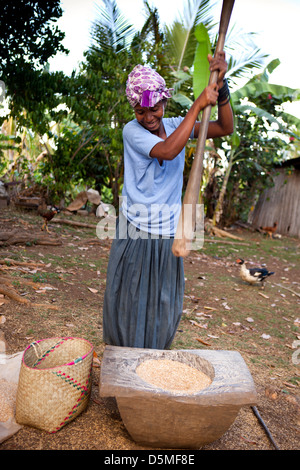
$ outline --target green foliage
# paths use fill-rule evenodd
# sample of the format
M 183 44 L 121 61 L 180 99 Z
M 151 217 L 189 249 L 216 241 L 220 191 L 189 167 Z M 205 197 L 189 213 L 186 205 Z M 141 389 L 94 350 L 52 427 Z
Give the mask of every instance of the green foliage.
M 23 0 L 16 2 L 7 2 L 0 7 L 0 47 L 1 51 L 0 74 L 1 79 L 5 84 L 9 113 L 5 116 L 3 111 L 0 120 L 0 125 L 10 117 L 17 118 L 16 137 L 23 127 L 32 128 L 36 132 L 42 134 L 49 131 L 49 126 L 52 119 L 60 120 L 62 112 L 54 110 L 61 102 L 64 77 L 63 73 L 50 74 L 47 69 L 47 60 L 58 52 L 67 52 L 61 43 L 64 35 L 55 24 L 62 14 L 62 10 L 60 6 L 60 0 L 37 0 L 30 2 Z M 2 168 L 7 164 L 2 153 L 0 157 L 0 164 Z
M 37 70 L 33 70 L 29 65 L 24 64 L 22 69 L 19 69 L 15 72 L 13 84 L 14 90 L 9 96 L 9 106 L 10 110 L 9 115 L 17 119 L 19 127 L 25 127 L 32 128 L 41 135 L 50 132 L 50 125 L 52 121 L 60 122 L 62 118 L 67 115 L 66 109 L 60 109 L 57 107 L 63 103 L 63 94 L 68 94 L 66 78 L 62 72 L 52 73 L 45 72 L 43 73 Z M 3 120 L 9 116 L 3 116 Z
M 39 132 L 47 130 L 44 123 L 46 109 L 53 109 L 60 103 L 55 93 L 60 93 L 63 74 L 49 74 L 46 70 L 47 60 L 59 51 L 68 52 L 61 43 L 65 35 L 54 24 L 62 14 L 59 0 L 50 1 L 38 0 L 31 2 L 24 0 L 19 0 L 17 5 L 13 2 L 8 2 L 0 8 L 0 26 L 1 30 L 0 41 L 1 56 L 0 71 L 1 80 L 4 81 L 11 111 L 11 115 L 19 118 L 22 114 L 22 120 L 27 124 L 31 121 L 35 126 L 39 126 Z M 24 108 L 27 112 L 26 117 L 22 113 Z
M 17 137 L 13 135 L 8 135 L 8 136 L 1 134 L 0 135 L 0 175 L 7 169 L 8 165 L 8 161 L 5 157 L 5 152 L 3 151 L 10 150 L 15 150 L 18 152 L 20 151 L 19 146 L 19 145 L 21 141 L 20 137 Z
M 209 32 L 213 26 L 213 6 L 210 0 L 189 0 L 184 3 L 184 9 L 183 13 L 178 20 L 175 20 L 171 26 L 165 26 L 164 31 L 164 35 L 166 39 L 166 43 L 165 54 L 167 55 L 170 64 L 175 64 L 177 70 L 182 70 L 191 68 L 193 65 L 197 41 L 195 34 L 195 29 L 201 22 Z
M 90 48 L 91 51 L 99 51 L 99 48 L 104 51 L 105 50 L 118 52 L 129 47 L 135 33 L 135 28 L 121 15 L 116 3 L 114 0 L 103 0 L 103 5 L 97 6 L 99 16 L 99 20 L 93 24 L 92 33 L 92 44 Z
M 204 89 L 208 84 L 210 75 L 209 67 L 209 63 L 207 58 L 208 54 L 211 54 L 211 48 L 209 36 L 207 30 L 202 23 L 197 25 L 195 29 L 195 36 L 197 40 L 197 44 L 194 61 L 193 86 L 194 95 L 195 99 L 201 94 Z
M 140 33 L 135 33 L 133 28 L 120 14 L 115 1 L 105 0 L 103 7 L 99 9 L 100 16 L 93 26 L 92 33 L 92 45 L 85 54 L 85 59 L 78 74 L 73 73 L 65 82 L 68 93 L 63 97 L 70 112 L 70 117 L 77 127 L 75 134 L 63 131 L 60 137 L 55 139 L 56 151 L 48 161 L 49 167 L 45 168 L 45 172 L 53 172 L 56 188 L 64 182 L 65 186 L 71 181 L 74 183 L 79 180 L 89 181 L 103 194 L 108 194 L 106 188 L 111 190 L 113 197 L 112 202 L 117 207 L 122 182 L 123 166 L 123 147 L 122 130 L 125 124 L 135 116 L 126 96 L 125 90 L 128 74 L 137 63 L 144 63 L 145 59 L 166 77 L 166 81 L 171 80 L 171 74 L 167 72 L 162 52 L 162 45 L 163 39 L 158 30 L 157 9 L 152 10 L 146 3 L 149 14 L 148 18 Z M 152 38 L 152 42 L 148 41 L 148 37 Z M 168 113 L 173 113 L 171 108 Z
M 74 145 L 66 145 L 64 140 L 68 137 L 65 133 L 56 141 L 55 163 L 56 171 L 60 168 L 59 181 L 74 181 L 82 177 L 85 181 L 91 180 L 98 189 L 103 185 L 109 186 L 113 191 L 115 204 L 117 204 L 121 182 L 120 178 L 123 166 L 122 130 L 125 123 L 133 117 L 133 111 L 126 98 L 125 90 L 127 77 L 136 57 L 141 58 L 140 52 L 134 52 L 126 44 L 125 37 L 131 26 L 126 24 L 119 15 L 115 3 L 106 1 L 107 7 L 110 2 L 112 7 L 106 11 L 102 22 L 97 22 L 93 29 L 93 43 L 90 49 L 85 53 L 85 60 L 78 74 L 73 74 L 68 80 L 68 88 L 69 92 L 65 99 L 66 104 L 70 110 L 70 116 L 80 131 L 75 135 L 71 134 Z M 63 161 L 69 158 L 69 162 Z M 110 10 L 111 17 L 108 16 Z
M 250 209 L 255 203 L 260 193 L 267 187 L 273 184 L 272 178 L 274 165 L 282 161 L 284 157 L 291 148 L 291 142 L 299 138 L 296 131 L 300 124 L 300 120 L 287 114 L 282 111 L 282 103 L 299 98 L 299 91 L 283 86 L 268 83 L 270 73 L 277 67 L 280 61 L 272 61 L 263 72 L 254 77 L 243 87 L 232 94 L 232 99 L 235 116 L 235 132 L 231 139 L 231 147 L 235 150 L 229 158 L 229 152 L 226 153 L 230 162 L 230 177 L 227 184 L 225 201 L 223 209 L 223 223 L 230 224 L 239 218 L 246 221 Z M 236 138 L 237 145 L 235 146 L 232 138 Z M 240 104 L 242 100 L 246 104 Z
M 273 185 L 272 172 L 275 164 L 282 160 L 283 156 L 289 145 L 281 136 L 273 132 L 268 131 L 265 120 L 261 117 L 254 113 L 250 112 L 249 114 L 238 113 L 236 116 L 237 122 L 237 131 L 239 139 L 239 145 L 232 163 L 232 166 L 227 186 L 226 195 L 223 210 L 223 223 L 229 224 L 238 219 L 246 221 L 251 207 L 256 201 L 260 193 L 267 187 Z
M 62 72 L 49 73 L 46 61 L 64 47 L 60 44 L 64 35 L 53 25 L 61 15 L 60 1 L 28 2 L 22 0 L 23 10 L 9 3 L 0 14 L 0 22 L 8 25 L 0 40 L 3 58 L 0 69 L 6 85 L 11 116 L 17 118 L 19 129 L 30 129 L 38 139 L 46 136 L 47 156 L 31 171 L 25 152 L 18 153 L 19 168 L 48 189 L 53 201 L 58 201 L 76 186 L 92 186 L 117 207 L 123 176 L 123 153 L 122 130 L 125 124 L 135 116 L 126 98 L 125 90 L 128 74 L 137 63 L 147 63 L 158 71 L 165 79 L 168 87 L 175 87 L 174 99 L 168 103 L 167 116 L 184 115 L 194 99 L 209 82 L 207 55 L 216 45 L 216 26 L 212 19 L 213 7 L 210 0 L 188 0 L 182 17 L 170 26 L 161 27 L 157 10 L 144 0 L 146 16 L 144 27 L 139 32 L 121 15 L 115 0 L 104 0 L 98 8 L 99 16 L 91 31 L 91 43 L 79 71 L 66 78 Z M 273 60 L 264 71 L 254 77 L 243 87 L 232 94 L 232 102 L 235 110 L 236 130 L 231 138 L 214 141 L 215 153 L 222 151 L 232 167 L 228 185 L 223 217 L 227 220 L 236 217 L 244 217 L 257 192 L 270 182 L 269 172 L 274 162 L 281 159 L 284 151 L 291 146 L 284 137 L 292 137 L 294 150 L 299 136 L 295 129 L 299 121 L 282 111 L 281 103 L 288 100 L 299 99 L 299 91 L 269 83 L 269 75 L 279 63 Z M 227 75 L 231 81 L 261 66 L 266 56 L 251 43 L 252 35 L 235 37 L 231 31 L 226 45 L 229 56 L 229 69 Z M 18 142 L 9 138 L 0 140 L 0 152 L 9 149 L 19 150 Z M 187 179 L 193 155 L 193 146 L 187 149 L 188 158 L 185 177 Z M 41 151 L 40 142 L 32 152 L 36 157 Z M 0 168 L 6 165 L 0 153 Z M 278 132 L 270 137 L 269 130 Z M 221 177 L 216 184 L 221 187 Z
M 221 164 L 221 159 L 215 159 L 215 166 L 207 180 L 208 186 L 203 196 L 208 211 L 212 217 L 210 206 L 215 205 L 213 219 L 218 224 L 223 213 L 222 223 L 230 223 L 239 218 L 246 219 L 250 209 L 259 194 L 267 185 L 272 184 L 270 173 L 275 163 L 281 160 L 291 146 L 286 138 L 299 139 L 296 131 L 300 123 L 298 119 L 283 112 L 281 105 L 287 101 L 292 101 L 300 97 L 298 90 L 269 83 L 269 76 L 278 65 L 280 61 L 274 60 L 260 73 L 249 80 L 245 86 L 233 92 L 231 102 L 234 110 L 235 130 L 231 137 L 223 139 L 215 139 L 213 155 L 217 152 L 224 153 L 227 160 Z M 192 77 L 194 94 L 197 98 L 209 81 L 209 72 L 206 66 L 207 56 L 210 51 L 210 37 L 207 29 L 202 24 L 195 27 L 195 36 L 198 42 L 193 67 L 193 72 L 177 70 L 174 75 L 177 80 L 174 99 L 180 105 L 188 109 L 193 101 L 189 91 Z M 227 76 L 235 78 L 242 76 L 243 70 L 248 70 L 259 65 L 265 56 L 255 48 L 248 55 L 248 62 L 245 62 L 247 56 L 244 52 L 242 65 L 229 59 L 229 68 Z M 211 49 L 215 47 L 214 41 Z
M 18 0 L 18 2 L 8 2 L 2 3 L 0 11 L 0 24 L 1 34 L 0 39 L 1 59 L 0 70 L 4 77 L 8 74 L 13 72 L 16 68 L 25 63 L 43 67 L 49 58 L 53 56 L 59 51 L 67 52 L 61 43 L 65 35 L 54 24 L 62 14 L 62 10 L 60 4 L 60 0 L 36 0 L 32 1 L 24 0 Z

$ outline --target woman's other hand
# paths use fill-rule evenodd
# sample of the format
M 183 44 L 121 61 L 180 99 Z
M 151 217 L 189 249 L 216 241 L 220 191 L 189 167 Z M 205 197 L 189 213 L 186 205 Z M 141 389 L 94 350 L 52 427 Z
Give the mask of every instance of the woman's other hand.
M 210 55 L 208 55 L 209 67 L 210 72 L 216 71 L 216 69 L 219 73 L 218 74 L 218 81 L 217 81 L 219 90 L 222 87 L 224 78 L 227 71 L 228 67 L 227 63 L 225 59 L 225 53 L 226 52 L 222 51 L 216 53 L 215 58 Z

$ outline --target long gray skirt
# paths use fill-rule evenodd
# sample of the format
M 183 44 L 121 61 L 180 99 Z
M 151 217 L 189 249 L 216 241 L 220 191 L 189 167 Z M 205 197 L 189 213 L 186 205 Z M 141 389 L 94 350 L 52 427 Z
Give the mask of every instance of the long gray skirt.
M 103 311 L 103 339 L 105 343 L 117 346 L 159 349 L 168 349 L 175 335 L 182 313 L 184 290 L 184 278 L 183 259 L 173 256 L 172 249 L 173 238 L 158 237 L 154 239 L 148 234 L 137 232 L 136 228 L 126 221 L 127 237 L 120 238 L 120 217 L 124 228 L 124 217 L 121 213 L 117 220 L 116 235 L 112 243 L 107 272 L 106 286 Z

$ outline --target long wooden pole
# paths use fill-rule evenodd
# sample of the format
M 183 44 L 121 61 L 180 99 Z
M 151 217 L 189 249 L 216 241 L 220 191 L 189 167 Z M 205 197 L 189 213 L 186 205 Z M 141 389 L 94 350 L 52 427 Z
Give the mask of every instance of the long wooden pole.
M 175 237 L 172 248 L 173 254 L 178 257 L 184 257 L 188 255 L 190 251 L 196 223 L 196 209 L 199 196 L 203 164 L 203 158 L 212 106 L 208 105 L 203 111 L 203 114 L 194 158 L 182 206 L 181 212 Z M 218 40 L 215 53 L 222 51 L 224 49 L 225 39 L 234 3 L 234 0 L 223 0 L 219 29 Z M 213 84 L 217 82 L 218 78 L 218 71 L 213 71 L 210 75 L 209 84 Z

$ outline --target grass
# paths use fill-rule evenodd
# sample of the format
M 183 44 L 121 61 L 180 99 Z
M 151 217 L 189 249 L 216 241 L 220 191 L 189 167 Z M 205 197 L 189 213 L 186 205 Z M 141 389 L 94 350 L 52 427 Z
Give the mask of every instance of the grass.
M 272 256 L 279 257 L 282 261 L 291 262 L 291 261 L 295 262 L 295 241 L 287 238 L 281 239 L 271 239 L 263 237 L 260 237 L 259 242 L 248 240 L 246 243 L 237 241 L 232 241 L 233 245 L 227 245 L 215 243 L 204 243 L 203 252 L 207 255 L 213 257 L 219 257 L 223 258 L 227 257 L 234 258 L 240 256 L 245 259 L 256 258 L 266 258 Z M 222 242 L 222 239 L 215 238 L 213 239 Z

